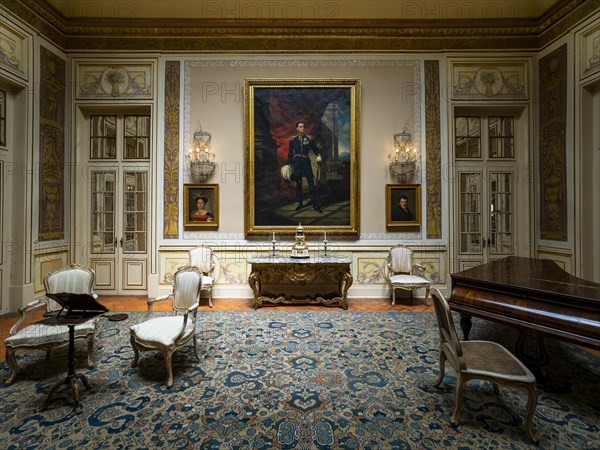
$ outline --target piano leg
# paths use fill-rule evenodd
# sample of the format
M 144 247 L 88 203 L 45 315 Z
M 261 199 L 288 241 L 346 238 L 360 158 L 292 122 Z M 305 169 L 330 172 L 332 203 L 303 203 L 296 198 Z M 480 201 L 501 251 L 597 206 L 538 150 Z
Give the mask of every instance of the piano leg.
M 544 341 L 544 336 L 536 333 L 532 333 L 524 330 L 519 330 L 519 336 L 517 341 L 515 350 L 518 357 L 532 372 L 535 376 L 539 385 L 546 385 L 549 379 L 548 375 L 543 373 L 543 368 L 549 364 L 550 360 Z
M 460 326 L 463 333 L 463 340 L 469 340 L 469 336 L 472 326 L 472 317 L 469 315 L 461 313 L 460 316 Z

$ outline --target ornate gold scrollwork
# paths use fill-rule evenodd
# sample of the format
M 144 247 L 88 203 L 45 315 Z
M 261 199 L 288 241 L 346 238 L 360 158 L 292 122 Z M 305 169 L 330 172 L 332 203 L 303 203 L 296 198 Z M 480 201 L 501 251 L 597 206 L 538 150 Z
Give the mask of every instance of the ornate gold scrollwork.
M 264 303 L 279 304 L 319 304 L 337 306 L 347 309 L 347 293 L 353 279 L 350 270 L 350 263 L 320 263 L 305 264 L 252 263 L 252 272 L 249 277 L 249 284 L 254 294 L 253 307 L 256 309 Z M 263 290 L 263 286 L 276 286 L 284 284 L 291 284 L 301 286 L 331 284 L 337 285 L 337 291 L 329 293 L 317 293 L 310 295 L 301 295 L 297 296 L 280 293 L 275 293 Z

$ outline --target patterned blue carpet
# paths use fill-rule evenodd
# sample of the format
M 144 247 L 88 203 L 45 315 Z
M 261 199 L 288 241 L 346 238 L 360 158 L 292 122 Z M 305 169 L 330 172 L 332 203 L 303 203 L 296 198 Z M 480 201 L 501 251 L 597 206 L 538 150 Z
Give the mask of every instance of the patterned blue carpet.
M 42 352 L 27 352 L 18 356 L 21 373 L 13 386 L 0 385 L 0 448 L 122 449 L 129 448 L 327 449 L 488 448 L 535 448 L 527 439 L 522 422 L 527 398 L 522 390 L 501 387 L 500 396 L 494 396 L 491 385 L 477 381 L 467 385 L 460 426 L 456 429 L 448 425 L 453 406 L 454 374 L 447 375 L 442 389 L 433 387 L 438 370 L 437 329 L 433 313 L 363 313 L 338 310 L 310 311 L 281 311 L 266 309 L 249 312 L 202 311 L 198 325 L 200 363 L 196 363 L 191 348 L 183 349 L 174 356 L 174 388 L 165 389 L 163 359 L 158 353 L 142 353 L 138 369 L 129 367 L 133 354 L 129 342 L 129 326 L 141 318 L 138 312 L 122 323 L 101 319 L 94 370 L 85 369 L 85 346 L 78 347 L 78 370 L 86 374 L 93 387 L 88 391 L 80 385 L 83 414 L 73 415 L 68 389 L 56 394 L 45 412 L 35 413 L 54 383 L 64 378 L 67 364 L 66 350 L 58 350 L 47 363 Z M 541 392 L 533 424 L 541 438 L 540 448 L 600 448 L 600 359 L 570 345 L 550 340 L 552 385 L 560 388 Z M 472 339 L 494 339 L 509 346 L 515 333 L 483 321 L 474 320 Z M 4 361 L 0 365 L 0 377 L 3 381 L 9 373 Z

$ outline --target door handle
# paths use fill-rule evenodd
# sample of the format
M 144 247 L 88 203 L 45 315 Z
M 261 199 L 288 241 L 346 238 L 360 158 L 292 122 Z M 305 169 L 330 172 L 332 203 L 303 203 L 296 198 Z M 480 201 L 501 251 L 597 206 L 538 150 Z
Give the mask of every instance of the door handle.
M 123 238 L 120 239 L 120 245 L 122 249 L 123 246 Z

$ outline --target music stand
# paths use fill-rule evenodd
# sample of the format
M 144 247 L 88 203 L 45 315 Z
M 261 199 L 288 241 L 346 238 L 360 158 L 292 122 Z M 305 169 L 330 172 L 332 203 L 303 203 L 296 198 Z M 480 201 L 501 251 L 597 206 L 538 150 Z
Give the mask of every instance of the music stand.
M 79 325 L 109 312 L 109 309 L 97 301 L 95 297 L 89 294 L 75 293 L 66 293 L 46 293 L 47 297 L 57 302 L 61 307 L 60 311 L 54 316 L 47 318 L 37 323 L 52 326 L 67 326 L 69 331 L 68 364 L 68 373 L 66 379 L 56 384 L 50 391 L 44 403 L 37 411 L 41 411 L 46 408 L 52 396 L 57 389 L 64 384 L 70 385 L 73 391 L 74 403 L 73 411 L 77 414 L 81 413 L 77 381 L 81 380 L 84 385 L 88 390 L 91 387 L 85 375 L 75 372 L 75 347 L 74 343 L 75 335 L 75 326 Z

